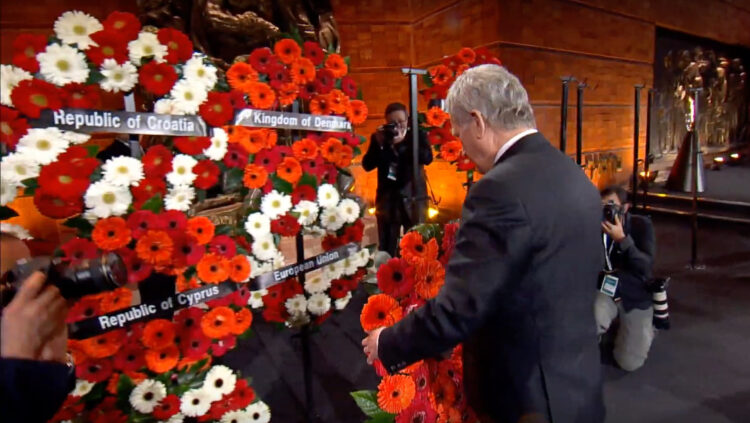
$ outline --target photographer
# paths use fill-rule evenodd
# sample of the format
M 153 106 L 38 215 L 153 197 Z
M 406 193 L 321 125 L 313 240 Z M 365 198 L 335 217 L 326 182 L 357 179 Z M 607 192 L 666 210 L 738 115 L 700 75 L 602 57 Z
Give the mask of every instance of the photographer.
M 419 131 L 419 141 L 418 160 L 420 167 L 417 180 L 414 180 L 412 133 L 408 126 L 408 115 L 406 107 L 400 103 L 391 103 L 386 107 L 385 114 L 386 124 L 380 126 L 372 136 L 368 150 L 363 158 L 362 165 L 367 172 L 377 168 L 378 182 L 376 197 L 376 211 L 379 240 L 379 250 L 387 252 L 392 256 L 396 256 L 398 240 L 402 225 L 405 230 L 424 220 L 427 207 L 427 192 L 423 166 L 431 163 L 433 158 L 425 132 Z M 416 215 L 413 211 L 412 201 L 416 201 L 418 205 Z M 416 189 L 415 199 L 411 190 L 414 185 Z
M 594 306 L 599 336 L 607 332 L 613 320 L 619 315 L 620 325 L 615 337 L 613 356 L 618 365 L 626 371 L 634 371 L 644 364 L 654 337 L 653 321 L 652 294 L 646 285 L 652 278 L 652 270 L 655 247 L 655 239 L 653 225 L 648 217 L 628 214 L 627 192 L 619 186 L 612 186 L 601 191 L 602 204 L 604 209 L 602 226 L 603 234 L 603 246 L 605 257 L 605 269 L 599 281 L 600 286 Z

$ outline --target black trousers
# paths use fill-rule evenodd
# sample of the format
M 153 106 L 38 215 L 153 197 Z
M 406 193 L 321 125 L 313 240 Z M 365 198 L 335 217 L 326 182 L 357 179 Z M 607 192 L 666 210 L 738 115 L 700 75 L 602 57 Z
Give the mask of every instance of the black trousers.
M 391 257 L 396 257 L 398 252 L 398 243 L 402 225 L 405 232 L 416 223 L 411 221 L 405 206 L 404 201 L 393 201 L 385 204 L 382 211 L 380 206 L 377 211 L 377 221 L 378 227 L 379 245 L 378 249 L 389 253 Z

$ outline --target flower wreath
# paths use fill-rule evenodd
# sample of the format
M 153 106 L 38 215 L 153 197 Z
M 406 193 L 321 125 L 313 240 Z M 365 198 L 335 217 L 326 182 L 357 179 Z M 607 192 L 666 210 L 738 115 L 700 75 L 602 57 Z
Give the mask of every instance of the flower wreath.
M 296 103 L 313 114 L 346 116 L 355 126 L 366 120 L 367 108 L 353 79 L 346 75 L 349 61 L 301 39 L 283 38 L 271 48 L 255 49 L 246 61 L 236 61 L 224 75 L 204 56 L 194 52 L 188 36 L 176 30 L 144 28 L 133 14 L 113 11 L 102 23 L 84 12 L 64 12 L 55 22 L 53 37 L 24 34 L 15 39 L 12 65 L 0 65 L 0 144 L 0 220 L 17 214 L 8 206 L 20 192 L 32 197 L 39 212 L 77 230 L 77 236 L 60 247 L 56 254 L 71 262 L 92 258 L 111 250 L 121 255 L 127 267 L 129 283 L 139 283 L 154 273 L 173 275 L 178 292 L 226 281 L 241 283 L 285 264 L 278 247 L 281 237 L 305 233 L 322 235 L 324 249 L 362 240 L 362 209 L 357 201 L 342 194 L 336 184 L 365 139 L 352 133 L 312 133 L 298 140 L 281 131 L 230 125 L 236 109 L 281 109 Z M 246 306 L 263 307 L 266 320 L 284 322 L 324 321 L 333 309 L 344 308 L 370 260 L 367 248 L 310 276 L 303 287 L 295 278 L 264 291 L 250 292 L 245 285 L 229 296 L 177 312 L 173 320 L 157 319 L 68 344 L 77 365 L 77 385 L 55 420 L 67 420 L 86 411 L 86 421 L 181 420 L 183 416 L 222 420 L 230 413 L 250 413 L 257 422 L 271 417 L 247 383 L 222 366 L 210 366 L 211 356 L 221 356 L 251 329 L 252 314 Z M 64 108 L 95 109 L 109 93 L 129 93 L 136 90 L 155 100 L 154 109 L 158 114 L 199 115 L 212 127 L 208 137 L 171 137 L 147 149 L 142 158 L 118 156 L 102 163 L 96 158 L 98 147 L 87 143 L 91 136 L 54 127 L 31 128 L 28 118 L 39 118 L 41 111 Z M 194 206 L 219 186 L 236 186 L 247 201 L 243 225 L 216 225 L 206 217 L 193 215 Z M 70 323 L 125 308 L 131 305 L 131 290 L 123 288 L 82 298 L 70 309 Z

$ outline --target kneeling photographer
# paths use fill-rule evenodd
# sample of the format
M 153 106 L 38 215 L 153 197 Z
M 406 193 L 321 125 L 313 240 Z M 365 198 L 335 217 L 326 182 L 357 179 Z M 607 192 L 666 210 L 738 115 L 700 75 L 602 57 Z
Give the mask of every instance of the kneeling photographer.
M 644 364 L 654 337 L 652 293 L 648 286 L 653 276 L 653 264 L 655 248 L 655 238 L 653 225 L 649 218 L 628 213 L 627 193 L 621 186 L 611 186 L 601 191 L 603 209 L 602 240 L 605 257 L 605 268 L 599 280 L 599 290 L 594 307 L 598 333 L 602 335 L 608 331 L 613 320 L 619 316 L 620 323 L 614 341 L 613 356 L 618 365 L 626 371 L 634 371 Z

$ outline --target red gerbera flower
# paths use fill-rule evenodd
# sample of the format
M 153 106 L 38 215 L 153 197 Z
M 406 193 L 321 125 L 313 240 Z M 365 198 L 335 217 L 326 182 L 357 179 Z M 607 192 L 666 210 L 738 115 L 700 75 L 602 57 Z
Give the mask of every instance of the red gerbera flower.
M 197 244 L 196 240 L 191 236 L 185 233 L 176 232 L 172 234 L 174 244 L 173 251 L 173 266 L 179 268 L 193 266 L 197 264 L 203 256 L 205 252 L 205 247 Z
M 123 372 L 132 372 L 140 370 L 145 364 L 144 352 L 143 347 L 135 343 L 131 343 L 123 346 L 114 357 L 113 363 L 115 368 Z
M 144 235 L 149 230 L 153 230 L 164 229 L 160 225 L 161 223 L 154 212 L 147 210 L 138 210 L 129 215 L 127 219 L 127 223 L 133 237 L 137 239 Z
M 299 86 L 299 90 L 298 97 L 304 101 L 308 101 L 312 99 L 316 94 L 317 87 L 315 81 Z
M 242 146 L 238 144 L 234 144 L 230 143 L 228 146 L 228 150 L 223 160 L 224 164 L 229 167 L 235 167 L 244 168 L 248 161 L 248 154 Z
M 292 81 L 290 73 L 284 65 L 280 63 L 275 63 L 268 66 L 269 84 L 275 89 L 280 89 L 283 85 Z
M 55 219 L 64 219 L 83 212 L 83 202 L 81 196 L 76 197 L 66 200 L 48 192 L 47 190 L 40 188 L 35 191 L 34 198 L 34 204 L 40 213 L 48 217 Z
M 315 82 L 315 86 L 317 94 L 326 94 L 330 92 L 334 87 L 336 78 L 331 70 L 326 68 L 322 68 L 317 70 Z
M 271 222 L 271 230 L 272 232 L 281 236 L 295 236 L 299 232 L 301 227 L 297 219 L 289 214 L 287 214 L 276 219 Z
M 274 173 L 281 162 L 282 159 L 279 148 L 275 148 L 271 150 L 262 150 L 255 155 L 254 164 L 265 168 L 268 173 Z
M 123 260 L 127 269 L 128 279 L 128 283 L 134 284 L 142 281 L 151 275 L 153 268 L 152 266 L 139 259 L 134 251 L 128 248 L 118 249 L 118 253 Z
M 233 90 L 229 93 L 231 104 L 234 109 L 243 109 L 248 107 L 244 92 L 237 90 Z
M 384 293 L 397 298 L 406 297 L 413 289 L 415 280 L 414 277 L 414 268 L 401 258 L 392 258 L 378 269 L 377 273 L 378 287 Z
M 229 94 L 212 91 L 208 93 L 207 99 L 200 106 L 199 111 L 201 116 L 209 125 L 218 127 L 227 124 L 234 114 L 234 110 L 232 106 Z
M 46 109 L 56 110 L 62 107 L 62 102 L 59 89 L 53 85 L 44 81 L 38 79 L 22 80 L 15 89 L 11 92 L 11 99 L 16 108 L 23 114 L 31 118 L 39 118 L 41 110 Z
M 325 168 L 322 156 L 318 156 L 315 160 L 307 160 L 302 162 L 303 172 L 316 176 L 319 183 L 325 172 Z
M 458 170 L 463 171 L 467 171 L 475 169 L 476 167 L 475 163 L 467 156 L 466 155 L 462 155 L 462 156 L 458 158 L 457 163 L 456 165 Z
M 268 73 L 268 66 L 276 62 L 276 61 L 270 48 L 266 47 L 255 49 L 250 55 L 248 60 L 255 70 L 261 73 Z
M 212 253 L 223 256 L 230 259 L 236 255 L 236 246 L 234 241 L 229 236 L 225 235 L 216 235 L 208 245 L 209 251 Z
M 8 150 L 13 151 L 20 138 L 28 132 L 29 125 L 26 119 L 21 118 L 19 112 L 10 108 L 4 106 L 0 106 L 0 141 L 8 147 Z
M 96 258 L 98 255 L 98 249 L 94 243 L 87 239 L 83 238 L 75 237 L 64 244 L 60 247 L 64 254 L 65 259 L 69 260 L 74 263 L 76 263 L 82 260 Z
M 358 94 L 357 85 L 353 78 L 349 76 L 344 76 L 341 81 L 341 89 L 344 93 L 344 94 L 350 98 L 356 98 Z
M 307 58 L 316 66 L 320 65 L 323 62 L 325 55 L 320 45 L 317 42 L 307 41 L 303 45 L 303 55 Z
M 144 172 L 147 177 L 156 177 L 160 178 L 164 176 L 172 170 L 172 154 L 168 148 L 162 145 L 154 145 L 148 149 L 142 159 L 144 167 Z
M 192 57 L 193 51 L 193 45 L 189 38 L 185 34 L 178 30 L 171 28 L 163 28 L 158 30 L 157 35 L 159 42 L 167 47 L 167 54 L 165 57 L 166 62 L 173 64 L 186 61 Z
M 113 59 L 118 63 L 122 64 L 129 59 L 127 45 L 127 41 L 120 32 L 103 30 L 91 34 L 91 38 L 96 44 L 88 48 L 85 52 L 89 59 L 98 66 L 101 66 L 106 59 Z
M 141 28 L 141 24 L 137 17 L 131 13 L 115 11 L 108 15 L 108 16 L 102 23 L 104 29 L 110 31 L 115 31 L 122 35 L 123 38 L 127 41 L 131 41 L 137 38 Z
M 180 342 L 179 344 L 180 350 L 183 356 L 189 359 L 198 359 L 205 356 L 212 344 L 211 339 L 205 336 L 200 328 L 200 316 L 195 320 L 191 319 L 191 326 L 196 325 L 193 329 L 187 330 L 184 329 L 180 334 Z
M 65 323 L 70 323 L 97 316 L 100 312 L 100 305 L 101 301 L 98 297 L 92 296 L 86 296 L 77 301 L 70 309 Z
M 288 65 L 294 62 L 298 58 L 300 57 L 302 51 L 300 47 L 296 41 L 288 38 L 279 40 L 275 43 L 274 48 L 274 52 L 281 62 Z
M 154 60 L 140 67 L 139 76 L 139 81 L 146 90 L 157 96 L 162 96 L 168 93 L 172 88 L 178 77 L 174 67 L 166 63 L 158 63 Z
M 61 91 L 66 107 L 73 108 L 91 109 L 99 106 L 101 90 L 98 84 L 86 84 L 72 83 L 64 86 Z
M 181 233 L 185 232 L 188 226 L 188 220 L 185 214 L 182 212 L 174 210 L 170 210 L 160 213 L 158 217 L 162 221 L 161 227 L 173 236 L 176 233 Z
M 37 54 L 45 50 L 47 45 L 47 38 L 45 35 L 37 34 L 23 33 L 16 37 L 13 43 L 13 54 L 12 63 L 17 66 L 33 74 L 39 72 L 39 64 L 36 58 Z
M 450 130 L 443 127 L 444 128 L 434 128 L 429 131 L 428 135 L 428 139 L 431 145 L 440 145 L 447 142 L 452 141 L 455 139 Z
M 111 375 L 113 371 L 111 359 L 101 359 L 99 360 L 91 360 L 76 365 L 76 374 L 77 378 L 97 383 L 98 382 L 102 382 L 108 379 Z
M 214 186 L 218 181 L 219 176 L 221 172 L 220 168 L 210 160 L 205 159 L 200 161 L 193 167 L 193 171 L 197 176 L 194 182 L 196 188 L 207 190 Z
M 75 175 L 78 177 L 89 178 L 94 171 L 99 165 L 100 163 L 97 159 L 90 157 L 88 152 L 85 148 L 78 146 L 70 146 L 68 150 L 59 156 L 57 161 L 67 163 L 75 169 Z
M 211 351 L 213 356 L 219 357 L 223 356 L 227 352 L 232 349 L 236 346 L 236 336 L 230 335 L 226 337 L 219 340 L 215 343 L 211 345 Z
M 174 137 L 174 147 L 178 149 L 182 153 L 189 155 L 196 155 L 200 154 L 211 145 L 211 141 L 209 137 L 189 136 Z
M 146 177 L 145 179 L 141 180 L 137 186 L 130 188 L 134 198 L 133 205 L 135 209 L 140 209 L 145 202 L 157 195 L 165 195 L 167 190 L 165 181 L 164 180 L 151 177 Z
M 235 388 L 231 395 L 231 403 L 232 409 L 243 409 L 249 405 L 254 401 L 256 396 L 254 390 L 250 387 L 245 379 L 239 379 L 236 383 Z
M 304 184 L 300 184 L 293 190 L 292 195 L 292 200 L 295 205 L 304 200 L 314 202 L 317 195 L 315 190 L 312 186 Z
M 178 332 L 183 333 L 195 330 L 201 331 L 200 324 L 202 317 L 205 313 L 203 310 L 195 307 L 191 307 L 180 311 L 176 315 L 174 321 L 179 327 Z
M 164 397 L 154 409 L 152 413 L 154 417 L 158 420 L 166 421 L 179 412 L 180 406 L 180 400 L 178 396 L 174 394 L 171 394 Z

